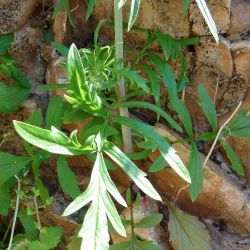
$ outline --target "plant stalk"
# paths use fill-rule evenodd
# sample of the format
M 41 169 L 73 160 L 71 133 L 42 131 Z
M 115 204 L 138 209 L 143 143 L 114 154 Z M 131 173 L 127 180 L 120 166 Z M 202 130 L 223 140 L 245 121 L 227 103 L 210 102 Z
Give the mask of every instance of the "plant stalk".
M 117 66 L 117 72 L 118 72 L 123 69 L 123 25 L 122 8 L 118 9 L 118 0 L 114 0 L 114 7 L 115 29 L 115 51 Z M 122 134 L 124 146 L 124 152 L 126 153 L 128 152 L 132 152 L 132 143 L 131 130 L 125 126 L 122 126 Z M 126 93 L 124 82 L 124 77 L 118 75 L 118 78 L 116 86 L 116 91 L 118 99 L 119 102 L 123 101 L 124 97 Z M 129 115 L 128 108 L 119 108 L 119 110 L 120 116 L 129 117 Z

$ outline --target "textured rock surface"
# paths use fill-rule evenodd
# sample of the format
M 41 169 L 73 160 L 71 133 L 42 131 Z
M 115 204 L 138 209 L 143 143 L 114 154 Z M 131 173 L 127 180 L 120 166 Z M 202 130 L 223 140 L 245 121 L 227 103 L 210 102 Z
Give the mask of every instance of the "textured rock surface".
M 248 0 L 231 0 L 231 15 L 230 28 L 228 32 L 232 38 L 232 39 L 236 39 L 240 38 L 241 33 L 243 36 L 245 31 L 246 33 L 249 29 L 250 31 L 250 1 Z M 250 37 L 250 35 L 248 39 L 249 41 Z
M 11 33 L 18 29 L 23 25 L 31 18 L 32 14 L 40 2 L 40 0 L 0 0 L 0 34 L 4 34 Z
M 223 34 L 227 32 L 230 26 L 230 8 L 231 0 L 207 0 L 206 2 L 215 22 L 219 33 Z M 195 1 L 193 0 L 190 6 L 189 13 L 189 18 L 192 23 L 192 31 L 200 36 L 209 35 L 211 34 L 205 21 Z
M 188 17 L 183 15 L 183 1 L 181 0 L 172 1 L 166 0 L 162 1 L 150 0 L 143 0 L 141 4 L 137 20 L 135 25 L 141 28 L 159 30 L 164 33 L 169 34 L 175 38 L 186 37 L 190 37 L 190 22 L 188 21 Z M 100 0 L 93 12 L 92 18 L 95 23 L 104 18 L 111 20 L 113 19 L 113 0 Z M 128 32 L 130 33 L 125 32 L 124 34 L 125 42 L 133 47 L 141 45 L 145 42 L 145 36 L 141 33 L 133 31 Z M 114 39 L 114 35 L 111 29 L 107 27 L 104 27 L 101 33 L 104 39 L 109 41 Z M 124 7 L 124 22 L 128 22 L 130 7 L 127 2 Z

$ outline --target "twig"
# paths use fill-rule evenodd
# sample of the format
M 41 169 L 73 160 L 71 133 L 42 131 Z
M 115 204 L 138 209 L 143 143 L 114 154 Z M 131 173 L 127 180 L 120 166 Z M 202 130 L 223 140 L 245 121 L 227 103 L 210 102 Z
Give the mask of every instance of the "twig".
M 222 131 L 225 127 L 227 125 L 237 112 L 241 106 L 242 105 L 242 101 L 240 101 L 233 113 L 231 115 L 223 124 L 220 128 L 211 147 L 208 154 L 203 163 L 203 169 L 205 168 L 206 164 L 212 153 L 216 145 L 217 141 L 218 141 Z
M 18 184 L 17 193 L 16 202 L 14 215 L 13 222 L 11 230 L 10 240 L 9 241 L 8 250 L 10 250 L 12 245 L 14 234 L 16 222 L 18 210 L 19 208 L 20 197 L 19 193 L 21 188 L 21 183 L 19 178 L 15 174 L 15 178 L 17 179 Z
M 182 94 L 181 99 L 184 104 L 185 102 L 185 97 L 186 91 L 186 87 L 184 87 L 182 91 Z
M 174 201 L 174 206 L 176 203 L 176 202 L 178 199 L 180 195 L 183 191 L 189 187 L 189 184 L 186 185 L 179 189 L 179 190 Z
M 214 105 L 215 104 L 217 96 L 218 88 L 219 81 L 219 77 L 218 76 L 217 80 L 215 92 L 213 100 Z

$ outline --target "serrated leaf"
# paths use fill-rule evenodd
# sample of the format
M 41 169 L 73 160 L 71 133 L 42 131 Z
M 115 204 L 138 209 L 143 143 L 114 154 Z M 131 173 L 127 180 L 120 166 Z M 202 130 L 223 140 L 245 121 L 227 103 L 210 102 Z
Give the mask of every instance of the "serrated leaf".
M 172 205 L 168 204 L 169 212 L 169 219 L 168 230 L 170 233 L 170 240 L 174 249 L 177 250 L 181 250 L 185 249 L 194 250 L 200 249 L 205 250 L 210 250 L 212 249 L 209 243 L 210 237 L 203 224 L 195 217 L 191 216 Z
M 10 46 L 14 39 L 14 35 L 12 34 L 0 34 L 0 53 L 4 53 Z
M 163 217 L 163 215 L 159 213 L 155 213 L 151 214 L 145 217 L 139 222 L 135 223 L 135 227 L 138 228 L 148 228 L 153 227 L 157 225 L 162 221 Z
M 137 249 L 140 250 L 160 250 L 160 247 L 153 243 L 155 242 L 151 241 L 141 241 L 137 240 L 136 243 Z
M 47 228 L 42 228 L 41 233 L 41 243 L 45 245 L 48 249 L 54 249 L 59 243 L 63 232 L 61 227 L 45 227 Z
M 176 152 L 170 145 L 167 140 L 154 131 L 154 128 L 146 124 L 134 119 L 123 117 L 114 116 L 113 115 L 112 120 L 122 125 L 124 125 L 130 128 L 138 133 L 143 135 L 144 136 L 149 140 L 160 150 L 161 154 L 165 160 L 176 172 L 181 177 L 186 181 L 190 183 L 191 181 L 188 171 L 180 158 L 176 153 Z
M 152 173 L 160 171 L 166 167 L 167 167 L 168 163 L 166 161 L 163 157 L 162 155 L 161 155 L 157 157 L 152 164 L 149 169 L 149 172 L 153 172 Z
M 212 100 L 203 86 L 203 85 L 200 84 L 198 87 L 199 103 L 200 107 L 201 106 L 204 113 L 212 127 L 213 131 L 216 131 L 217 127 L 217 119 L 215 105 L 214 105 Z
M 205 1 L 206 0 L 196 0 L 196 2 L 206 22 L 214 38 L 217 43 L 219 42 L 218 32 L 216 26 L 216 25 L 212 17 Z
M 120 149 L 113 144 L 109 142 L 106 142 L 104 146 L 105 153 L 116 163 L 120 166 L 125 173 L 129 176 L 142 191 L 150 197 L 157 200 L 161 200 L 161 198 L 150 182 L 149 182 L 147 178 L 145 178 L 146 174 L 137 167 Z
M 235 152 L 230 144 L 225 140 L 220 140 L 220 142 L 226 152 L 227 156 L 228 159 L 230 160 L 232 168 L 236 171 L 236 173 L 242 176 L 244 176 L 244 168 L 239 157 Z
M 138 87 L 143 89 L 146 93 L 150 93 L 150 90 L 147 84 L 147 80 L 141 76 L 139 75 L 137 71 L 126 70 L 125 69 L 122 73 L 123 76 L 127 79 L 136 84 Z
M 61 156 L 59 156 L 57 160 L 57 170 L 59 182 L 63 192 L 69 194 L 73 199 L 80 195 L 80 190 L 78 186 L 76 177 L 70 168 L 65 157 Z
M 18 216 L 25 230 L 25 235 L 32 240 L 37 240 L 38 238 L 38 231 L 35 224 L 35 221 L 32 216 L 25 214 L 27 213 L 23 211 L 19 211 L 18 214 Z
M 130 250 L 131 242 L 132 241 L 125 241 L 127 242 L 122 242 L 114 244 L 109 247 L 109 250 Z
M 13 120 L 15 121 L 13 121 L 16 132 L 25 140 L 31 144 L 37 147 L 47 151 L 55 154 L 70 155 L 83 154 L 84 152 L 84 148 L 72 142 L 65 134 L 53 127 L 51 131 L 34 126 L 33 126 L 29 124 L 17 121 Z
M 193 142 L 191 145 L 191 149 L 189 161 L 189 165 L 188 169 L 190 174 L 191 179 L 191 183 L 189 186 L 189 193 L 192 200 L 193 201 L 195 201 L 197 198 L 202 188 L 203 184 L 203 180 L 204 176 L 202 164 L 199 152 L 195 144 Z
M 47 109 L 46 120 L 46 127 L 47 129 L 51 129 L 52 126 L 56 127 L 57 129 L 61 129 L 63 113 L 64 112 L 63 101 L 62 97 L 60 96 L 53 96 L 50 101 Z
M 15 156 L 8 153 L 0 152 L 0 173 L 1 171 L 0 180 L 0 187 L 9 179 L 13 176 L 17 174 L 29 164 L 32 160 L 31 158 L 25 157 Z

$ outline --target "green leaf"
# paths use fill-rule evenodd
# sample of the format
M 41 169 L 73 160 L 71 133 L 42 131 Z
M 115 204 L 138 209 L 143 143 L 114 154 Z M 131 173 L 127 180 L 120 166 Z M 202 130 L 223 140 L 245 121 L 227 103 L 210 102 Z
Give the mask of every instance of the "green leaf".
M 43 119 L 41 109 L 36 109 L 29 117 L 27 120 L 27 124 L 28 123 L 35 126 L 41 126 L 43 121 Z
M 30 125 L 29 124 L 17 121 L 13 121 L 14 125 L 15 128 L 18 134 L 25 140 L 31 144 L 35 146 L 45 150 L 52 153 L 57 154 L 69 155 L 84 154 L 84 147 L 81 147 L 81 145 L 77 145 L 71 140 L 73 139 L 68 138 L 65 134 L 53 127 L 51 131 L 34 126 Z
M 200 84 L 198 87 L 199 103 L 200 107 L 201 106 L 204 113 L 212 127 L 213 131 L 216 131 L 217 127 L 217 119 L 215 105 L 214 105 L 212 100 L 203 86 L 203 85 Z
M 220 142 L 226 152 L 227 156 L 228 159 L 230 160 L 232 168 L 236 171 L 236 173 L 242 176 L 244 176 L 244 168 L 242 164 L 240 159 L 233 149 L 231 145 L 225 140 L 220 140 Z
M 0 53 L 4 53 L 10 46 L 14 39 L 14 35 L 12 34 L 0 34 Z
M 131 193 L 131 189 L 129 187 L 126 192 L 126 201 L 128 205 L 131 205 L 132 203 Z
M 38 238 L 38 231 L 35 224 L 35 221 L 32 216 L 25 214 L 27 213 L 23 211 L 19 211 L 18 214 L 18 216 L 25 230 L 25 235 L 32 240 L 37 240 Z
M 136 243 L 137 248 L 138 246 L 138 250 L 160 250 L 159 246 L 153 243 L 155 242 L 151 241 L 143 241 L 137 240 Z
M 198 6 L 208 26 L 216 42 L 218 43 L 219 41 L 218 33 L 215 22 L 214 21 L 206 4 L 205 0 L 196 0 Z
M 60 52 L 63 56 L 67 57 L 68 55 L 69 49 L 64 45 L 56 42 L 52 42 L 51 44 L 53 48 Z
M 77 110 L 72 108 L 72 106 L 68 103 L 64 103 L 64 109 L 63 124 L 65 124 L 76 123 L 81 122 L 89 118 L 91 116 L 88 113 L 81 110 Z
M 136 223 L 135 222 L 135 227 L 138 228 L 148 228 L 153 227 L 157 225 L 162 221 L 163 217 L 163 215 L 159 213 L 153 213 L 143 218 L 140 222 Z
M 10 189 L 13 183 L 12 179 L 10 179 L 4 183 L 0 186 L 0 215 L 6 216 L 8 213 L 8 212 L 10 205 L 11 198 L 10 195 Z
M 158 78 L 155 72 L 147 65 L 143 64 L 142 67 L 143 69 L 147 74 L 150 80 L 152 92 L 154 97 L 155 101 L 156 104 L 160 104 L 160 83 Z
M 63 232 L 61 227 L 43 227 L 41 231 L 41 243 L 45 245 L 49 249 L 54 249 L 59 243 Z
M 139 11 L 140 5 L 140 0 L 131 0 L 130 14 L 128 24 L 128 32 L 131 29 L 135 22 Z
M 149 172 L 153 172 L 152 173 L 160 171 L 166 167 L 168 166 L 166 165 L 168 165 L 166 161 L 162 155 L 161 155 L 157 157 L 152 164 L 149 169 Z
M 204 176 L 202 164 L 199 152 L 194 142 L 191 145 L 191 151 L 189 161 L 189 165 L 188 169 L 190 174 L 191 179 L 191 183 L 189 186 L 189 193 L 192 200 L 194 202 L 197 198 L 202 188 L 203 184 L 203 180 Z
M 0 82 L 0 113 L 7 113 L 16 111 L 23 102 L 27 97 L 29 93 L 29 89 L 17 86 L 16 85 L 12 86 L 8 86 L 3 83 Z M 16 100 L 14 101 L 9 101 L 11 100 Z
M 56 5 L 54 9 L 53 16 L 54 19 L 55 17 L 59 12 L 62 7 L 63 7 L 65 0 L 58 0 Z
M 157 106 L 150 103 L 139 101 L 126 101 L 128 102 L 124 102 L 116 104 L 112 107 L 115 109 L 122 107 L 126 107 L 131 108 L 136 107 L 140 108 L 144 108 L 149 109 L 154 111 L 159 115 L 163 117 L 171 126 L 177 130 L 177 131 L 182 132 L 182 130 L 178 123 L 173 120 L 172 117 L 165 112 L 160 108 Z
M 145 178 L 146 174 L 137 167 L 120 149 L 113 144 L 109 142 L 106 142 L 104 146 L 105 153 L 116 163 L 120 166 L 125 173 L 129 176 L 142 191 L 150 197 L 157 200 L 161 200 L 161 198 L 150 182 L 149 182 L 147 178 Z
M 51 129 L 52 126 L 56 127 L 57 129 L 61 129 L 63 113 L 64 112 L 63 105 L 63 100 L 61 96 L 54 96 L 50 101 L 47 109 L 46 120 L 46 127 L 47 129 Z
M 124 77 L 129 80 L 133 83 L 135 83 L 138 87 L 143 89 L 146 93 L 150 93 L 150 90 L 147 84 L 147 83 L 146 79 L 139 75 L 138 72 L 138 71 L 125 70 L 121 72 Z
M 138 152 L 126 153 L 127 156 L 132 160 L 141 160 L 145 159 L 149 156 L 150 152 L 150 150 L 143 150 L 145 151 Z
M 122 242 L 114 244 L 109 247 L 109 250 L 130 250 L 131 242 L 132 241 L 125 241 L 127 242 Z
M 32 159 L 31 158 L 16 156 L 7 153 L 1 152 L 0 153 L 0 173 L 1 171 L 0 180 L 0 187 L 9 179 L 13 176 L 19 173 L 19 171 L 23 169 L 30 163 Z
M 247 110 L 244 109 L 240 111 L 240 112 L 229 124 L 225 129 L 224 133 L 222 134 L 225 136 L 245 137 L 250 137 L 250 112 Z
M 160 150 L 161 154 L 165 160 L 174 170 L 181 177 L 186 181 L 190 183 L 191 182 L 189 173 L 182 161 L 176 153 L 176 151 L 172 148 L 167 140 L 161 136 L 156 132 L 155 132 L 153 127 L 136 120 L 129 118 L 116 116 L 112 116 L 112 120 L 118 123 L 126 126 L 137 132 L 137 133 L 141 134 L 147 138 Z
M 89 0 L 89 1 L 86 13 L 86 20 L 88 20 L 90 16 L 95 5 L 96 3 L 97 5 L 98 0 Z
M 40 243 L 39 241 L 34 241 L 30 243 L 28 247 L 28 250 L 48 250 L 48 249 L 45 245 Z
M 71 11 L 70 0 L 64 0 L 64 4 L 66 9 L 67 17 L 72 27 L 75 28 L 74 21 L 73 23 L 73 18 L 71 14 Z
M 187 13 L 190 2 L 190 0 L 184 0 L 184 14 L 186 14 Z
M 203 224 L 195 217 L 191 216 L 172 205 L 168 204 L 169 212 L 169 220 L 168 229 L 170 233 L 170 240 L 174 249 L 179 250 L 187 249 L 192 250 L 202 249 L 203 250 L 212 250 L 209 243 L 210 237 Z
M 59 156 L 57 160 L 57 170 L 59 182 L 62 189 L 64 193 L 66 193 L 72 197 L 73 199 L 80 195 L 80 190 L 78 186 L 76 177 L 70 168 L 64 156 Z

